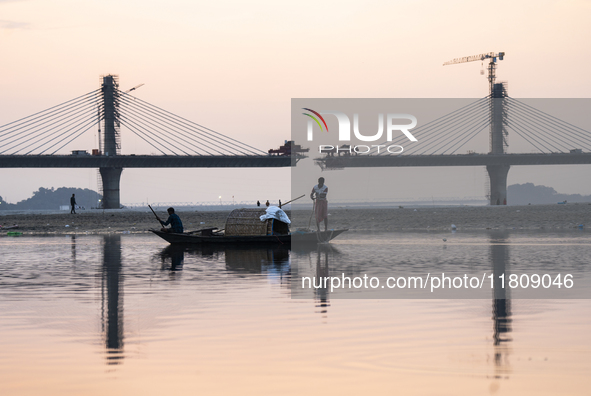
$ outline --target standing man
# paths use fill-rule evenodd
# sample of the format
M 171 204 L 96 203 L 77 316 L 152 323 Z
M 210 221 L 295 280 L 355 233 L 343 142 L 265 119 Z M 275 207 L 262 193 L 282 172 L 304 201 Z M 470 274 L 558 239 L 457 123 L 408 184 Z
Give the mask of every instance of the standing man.
M 71 198 L 70 199 L 71 210 L 71 214 L 76 214 L 75 210 L 76 202 L 75 198 L 75 194 L 72 194 Z
M 183 233 L 183 226 L 179 216 L 177 215 L 172 207 L 167 209 L 169 216 L 166 222 L 165 222 L 158 218 L 163 227 L 161 230 L 162 232 L 173 233 Z M 170 228 L 166 228 L 166 226 L 170 224 L 171 226 Z
M 328 187 L 324 183 L 325 179 L 321 176 L 318 180 L 318 184 L 314 186 L 310 195 L 311 199 L 315 201 L 315 213 L 317 228 L 320 232 L 320 227 L 319 225 L 321 221 L 324 221 L 325 231 L 327 231 L 328 223 L 328 211 L 327 206 L 328 202 L 326 198 L 328 191 Z

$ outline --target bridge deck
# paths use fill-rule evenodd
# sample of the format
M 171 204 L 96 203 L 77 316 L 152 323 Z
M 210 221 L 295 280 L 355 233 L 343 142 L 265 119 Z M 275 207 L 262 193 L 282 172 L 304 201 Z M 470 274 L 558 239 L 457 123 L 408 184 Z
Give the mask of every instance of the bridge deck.
M 270 155 L 252 156 L 165 156 L 143 155 L 95 156 L 57 155 L 0 155 L 0 168 L 93 168 L 110 167 L 123 168 L 208 167 L 285 167 L 294 166 L 299 158 L 294 158 L 287 156 L 274 156 Z M 324 168 L 367 167 L 403 167 L 448 166 L 529 165 L 587 164 L 591 164 L 591 153 L 551 153 L 549 154 L 504 154 L 500 155 L 484 154 L 450 155 L 386 155 L 382 156 L 354 155 L 329 156 L 315 159 L 316 162 Z
M 157 168 L 172 167 L 176 168 L 193 167 L 205 167 L 209 168 L 216 167 L 287 167 L 292 166 L 292 157 L 286 156 L 261 155 L 243 156 L 174 156 L 136 155 L 101 156 L 83 155 L 0 155 L 0 168 L 104 168 L 108 167 L 119 168 Z M 293 158 L 294 166 L 298 158 Z
M 445 155 L 400 155 L 396 156 L 390 155 L 379 156 L 371 155 L 352 155 L 330 156 L 314 159 L 320 166 L 327 169 L 333 168 L 358 167 L 411 167 L 434 166 L 477 166 L 500 165 L 547 165 L 570 164 L 591 164 L 591 153 L 550 153 L 548 154 L 503 154 L 499 155 L 485 154 Z

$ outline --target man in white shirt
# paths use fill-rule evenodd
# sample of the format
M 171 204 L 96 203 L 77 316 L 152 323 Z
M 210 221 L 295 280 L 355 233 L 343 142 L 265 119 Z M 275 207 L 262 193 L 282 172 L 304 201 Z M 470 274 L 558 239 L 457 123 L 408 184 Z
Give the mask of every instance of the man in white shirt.
M 318 180 L 318 184 L 314 186 L 310 195 L 311 199 L 315 200 L 315 213 L 317 228 L 320 232 L 320 222 L 324 221 L 325 231 L 327 230 L 328 224 L 328 218 L 327 199 L 328 187 L 324 183 L 325 179 L 321 176 Z

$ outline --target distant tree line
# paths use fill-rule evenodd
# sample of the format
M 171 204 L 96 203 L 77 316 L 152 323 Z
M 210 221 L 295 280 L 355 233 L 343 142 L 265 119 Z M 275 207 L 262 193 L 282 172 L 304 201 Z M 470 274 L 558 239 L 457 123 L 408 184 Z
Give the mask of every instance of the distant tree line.
M 25 210 L 29 209 L 44 210 L 58 210 L 61 205 L 70 205 L 70 198 L 72 194 L 75 194 L 77 204 L 88 209 L 98 207 L 102 196 L 95 191 L 88 189 L 61 187 L 56 189 L 52 188 L 41 188 L 33 193 L 32 197 L 14 204 L 8 203 L 0 196 L 0 210 Z M 554 188 L 541 185 L 536 186 L 532 183 L 527 183 L 523 184 L 516 184 L 508 186 L 508 203 L 512 205 L 545 204 L 550 204 L 567 201 L 568 202 L 591 202 L 591 195 L 571 194 L 562 194 L 557 192 Z
M 102 196 L 95 191 L 88 189 L 61 187 L 56 189 L 52 188 L 41 188 L 33 193 L 33 197 L 20 201 L 15 204 L 5 202 L 0 195 L 0 210 L 28 210 L 33 209 L 40 210 L 58 210 L 63 205 L 70 205 L 70 197 L 75 194 L 77 205 L 88 209 L 97 207 L 98 203 Z
M 559 193 L 553 188 L 541 185 L 536 186 L 532 183 L 527 183 L 523 184 L 516 184 L 508 186 L 507 194 L 508 198 L 508 203 L 512 205 L 544 204 L 552 204 L 565 201 L 570 202 L 591 202 L 591 195 L 571 194 L 563 194 Z

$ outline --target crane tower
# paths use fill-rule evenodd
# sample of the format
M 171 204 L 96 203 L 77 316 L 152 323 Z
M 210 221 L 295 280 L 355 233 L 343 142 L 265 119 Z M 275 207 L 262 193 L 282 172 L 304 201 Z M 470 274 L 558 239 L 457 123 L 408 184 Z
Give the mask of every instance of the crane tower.
M 504 121 L 506 116 L 505 101 L 507 94 L 506 86 L 502 83 L 495 84 L 497 60 L 503 60 L 505 53 L 501 52 L 498 53 L 490 52 L 477 55 L 458 58 L 452 60 L 444 63 L 443 66 L 448 65 L 478 61 L 490 60 L 488 67 L 489 94 L 490 100 L 490 154 L 499 155 L 504 154 L 505 149 L 508 145 L 506 140 L 507 134 Z M 506 205 L 507 201 L 507 177 L 510 165 L 488 165 L 487 169 L 490 185 L 490 205 Z
M 476 61 L 483 61 L 487 59 L 491 59 L 490 60 L 488 67 L 489 94 L 493 94 L 496 75 L 496 65 L 498 59 L 500 61 L 504 59 L 505 52 L 496 53 L 492 52 L 476 55 L 458 58 L 452 60 L 444 63 L 443 66 L 448 65 L 471 62 Z

